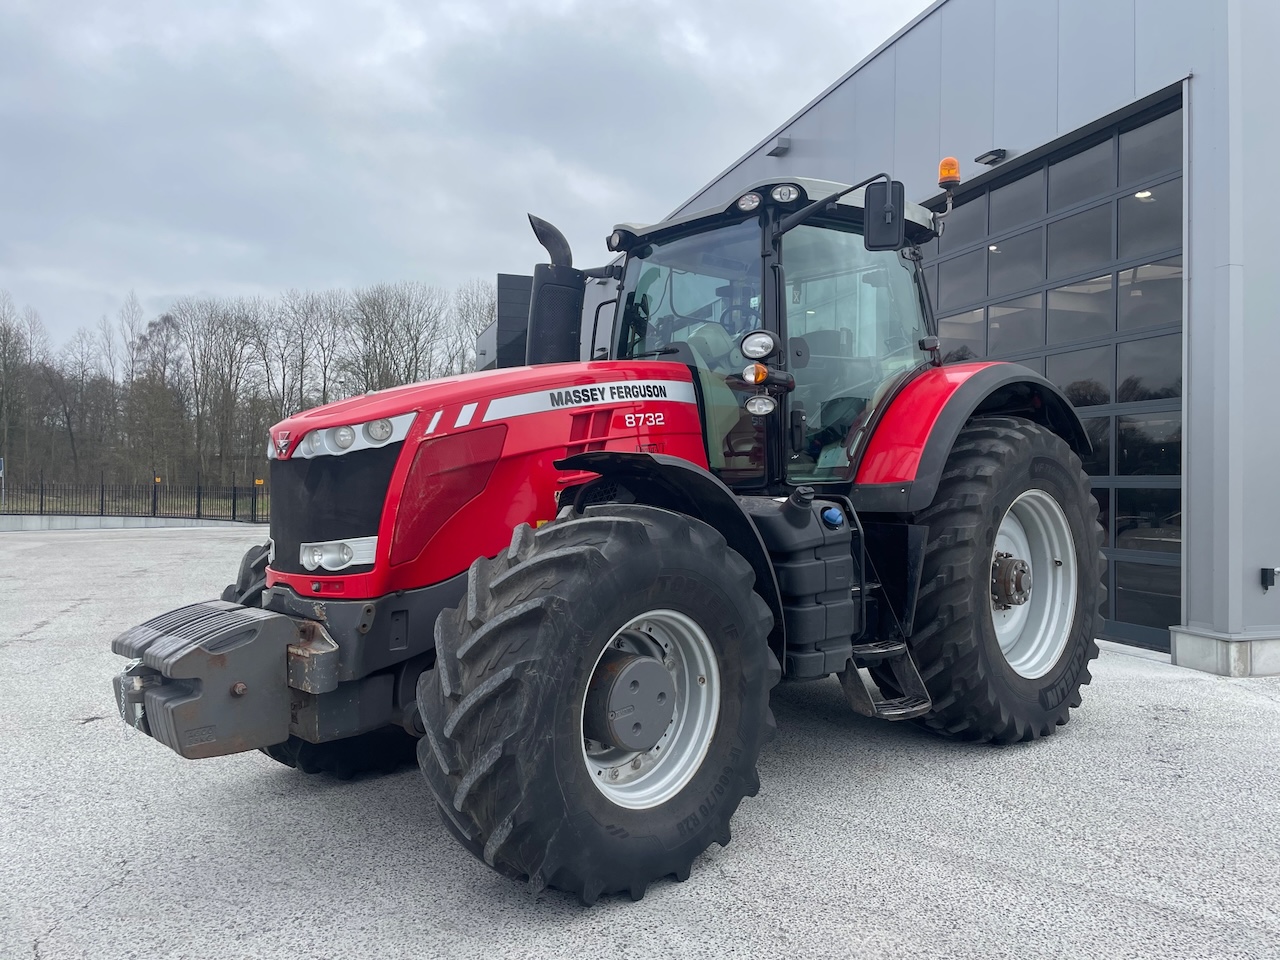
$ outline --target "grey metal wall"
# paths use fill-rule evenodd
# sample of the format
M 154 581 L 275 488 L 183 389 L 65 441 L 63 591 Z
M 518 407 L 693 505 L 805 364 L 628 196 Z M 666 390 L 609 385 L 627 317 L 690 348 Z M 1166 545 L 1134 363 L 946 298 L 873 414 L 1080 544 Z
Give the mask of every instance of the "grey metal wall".
M 1013 158 L 1181 80 L 1206 61 L 1214 36 L 1220 33 L 1228 0 L 941 0 L 920 17 L 680 208 L 694 209 L 731 199 L 742 184 L 784 172 L 851 182 L 885 169 L 906 183 L 909 196 L 922 200 L 935 194 L 937 161 L 946 154 L 960 157 L 967 177 L 984 171 L 968 161 L 993 147 L 1004 147 Z M 767 157 L 776 135 L 791 137 L 790 151 L 782 157 Z

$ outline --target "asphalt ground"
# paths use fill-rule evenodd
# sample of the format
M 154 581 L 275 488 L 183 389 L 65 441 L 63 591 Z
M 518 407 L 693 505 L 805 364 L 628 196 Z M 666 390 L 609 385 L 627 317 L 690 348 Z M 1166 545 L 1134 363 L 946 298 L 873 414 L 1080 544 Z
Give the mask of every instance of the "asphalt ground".
M 773 699 L 781 734 L 760 759 L 762 793 L 739 808 L 730 846 L 707 851 L 686 883 L 658 882 L 641 903 L 609 898 L 589 909 L 553 890 L 536 898 L 471 858 L 441 828 L 417 771 L 349 783 L 298 774 L 257 753 L 198 762 L 183 760 L 118 721 L 108 681 L 123 663 L 108 650 L 114 634 L 170 607 L 216 595 L 232 574 L 253 531 L 208 529 L 0 534 L 0 879 L 0 958 L 84 958 L 705 957 L 1280 957 L 1280 680 L 1225 680 L 1107 649 L 1072 723 L 1044 742 L 1001 748 L 951 743 L 909 727 L 854 716 L 834 681 L 778 688 Z

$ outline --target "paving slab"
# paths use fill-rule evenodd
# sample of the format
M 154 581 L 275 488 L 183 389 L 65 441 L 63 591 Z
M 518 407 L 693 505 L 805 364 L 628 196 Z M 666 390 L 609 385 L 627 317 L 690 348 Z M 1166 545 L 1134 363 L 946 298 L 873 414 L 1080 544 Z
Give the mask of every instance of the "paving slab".
M 692 957 L 1275 958 L 1280 950 L 1280 679 L 1232 680 L 1193 672 L 1107 646 L 1072 722 L 1046 741 L 1004 748 L 950 743 L 912 727 L 856 717 L 834 681 L 779 687 L 773 699 L 781 734 L 760 759 L 762 793 L 738 809 L 731 845 L 707 851 L 686 883 L 659 882 L 640 903 L 608 898 L 590 909 L 552 890 L 536 898 L 474 861 L 441 828 L 417 771 L 348 783 L 298 774 L 258 754 L 186 762 L 118 721 L 108 682 L 123 662 L 108 651 L 114 634 L 171 607 L 217 595 L 259 530 L 193 529 L 0 533 L 0 783 L 0 958 L 342 958 Z

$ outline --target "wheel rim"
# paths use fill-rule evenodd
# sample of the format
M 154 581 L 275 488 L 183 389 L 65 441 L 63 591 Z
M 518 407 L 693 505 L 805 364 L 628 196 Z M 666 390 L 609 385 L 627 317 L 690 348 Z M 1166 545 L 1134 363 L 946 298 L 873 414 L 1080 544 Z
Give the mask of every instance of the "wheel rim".
M 592 677 L 609 648 L 660 659 L 671 673 L 675 688 L 674 717 L 653 749 L 642 752 L 626 751 L 582 736 L 582 754 L 592 782 L 613 804 L 632 809 L 647 809 L 660 805 L 679 793 L 702 765 L 714 736 L 720 709 L 721 683 L 714 649 L 705 631 L 690 617 L 672 610 L 651 610 L 625 623 L 614 635 L 593 664 Z M 580 730 L 585 729 L 585 693 L 580 711 Z
M 1046 490 L 1027 490 L 1012 503 L 1000 525 L 992 555 L 991 616 L 1001 651 L 1012 670 L 1030 680 L 1044 676 L 1055 666 L 1067 644 L 1075 615 L 1077 584 L 1077 561 L 1069 521 L 1058 503 Z M 1017 561 L 1025 562 L 1030 581 L 1024 600 L 1012 599 L 1008 591 L 997 587 L 998 573 Z

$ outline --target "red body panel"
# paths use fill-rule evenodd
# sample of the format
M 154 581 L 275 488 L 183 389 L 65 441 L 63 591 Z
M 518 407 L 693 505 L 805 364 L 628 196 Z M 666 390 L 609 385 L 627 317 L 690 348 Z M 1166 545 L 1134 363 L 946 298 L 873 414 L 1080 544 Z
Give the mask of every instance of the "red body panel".
M 855 477 L 855 484 L 895 483 L 914 480 L 924 448 L 938 418 L 954 393 L 976 372 L 996 364 L 989 361 L 931 368 L 909 383 L 893 401 L 882 417 L 863 455 Z
M 516 525 L 550 520 L 556 512 L 556 495 L 561 488 L 587 480 L 592 474 L 556 470 L 553 461 L 587 450 L 664 453 L 707 467 L 702 428 L 689 369 L 683 365 L 659 361 L 602 361 L 511 369 L 466 375 L 380 392 L 310 410 L 279 423 L 270 431 L 274 445 L 287 433 L 288 458 L 310 431 L 417 412 L 392 477 L 379 529 L 374 570 L 357 575 L 291 575 L 268 570 L 268 584 L 287 583 L 301 595 L 351 599 L 374 597 L 437 583 L 465 571 L 476 557 L 495 555 L 505 548 Z M 421 442 L 498 423 L 508 426 L 501 456 L 483 492 L 450 517 L 413 560 L 391 566 L 391 549 L 406 479 Z

